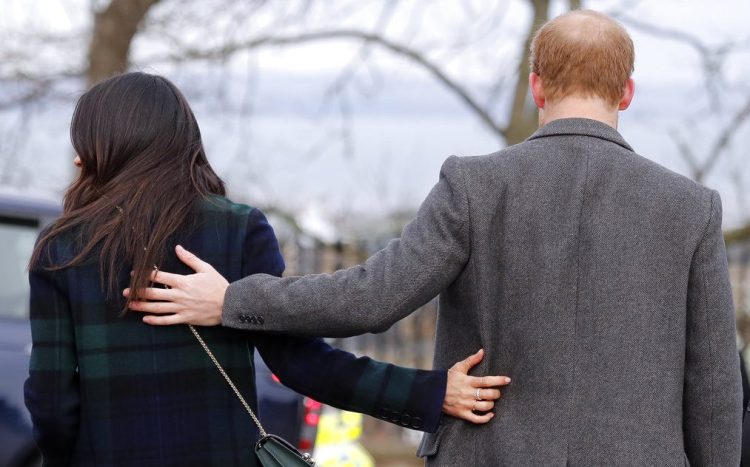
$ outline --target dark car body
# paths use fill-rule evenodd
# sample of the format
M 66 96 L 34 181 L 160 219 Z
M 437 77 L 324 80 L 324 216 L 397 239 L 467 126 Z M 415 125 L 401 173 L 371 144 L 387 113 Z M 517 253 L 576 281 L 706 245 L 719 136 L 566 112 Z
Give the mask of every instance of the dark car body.
M 41 228 L 58 216 L 61 210 L 59 202 L 0 192 L 0 280 L 0 366 L 2 373 L 0 380 L 0 466 L 15 467 L 39 465 L 40 461 L 33 439 L 31 421 L 24 404 L 23 384 L 28 374 L 28 362 L 31 346 L 31 339 L 28 318 L 28 286 L 26 268 L 36 238 Z
M 322 408 L 321 404 L 309 398 L 305 397 L 282 385 L 266 365 L 258 353 L 255 353 L 256 384 L 258 397 L 258 414 L 266 431 L 284 438 L 305 452 L 312 452 L 314 447 L 319 419 Z
M 24 195 L 0 192 L 0 280 L 0 368 L 2 372 L 0 379 L 0 467 L 26 467 L 40 465 L 39 455 L 33 440 L 31 420 L 24 403 L 23 384 L 28 375 L 28 366 L 31 347 L 31 339 L 29 322 L 27 265 L 35 241 L 41 229 L 61 214 L 61 206 L 58 201 L 32 198 Z M 269 431 L 282 435 L 295 444 L 309 448 L 313 445 L 319 406 L 278 383 L 262 361 L 258 358 L 256 364 L 257 370 L 256 374 L 258 401 L 262 418 Z

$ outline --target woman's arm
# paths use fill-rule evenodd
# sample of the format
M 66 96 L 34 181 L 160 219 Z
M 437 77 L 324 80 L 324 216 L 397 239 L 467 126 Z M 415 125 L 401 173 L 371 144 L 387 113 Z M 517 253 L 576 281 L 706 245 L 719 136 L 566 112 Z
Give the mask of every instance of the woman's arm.
M 69 466 L 78 431 L 80 399 L 77 356 L 75 350 L 74 334 L 68 299 L 55 282 L 52 272 L 41 270 L 34 270 L 29 273 L 30 287 L 30 311 L 32 338 L 33 344 L 30 361 L 29 376 L 25 384 L 25 401 L 33 422 L 35 440 L 42 454 L 45 466 Z
M 447 381 L 444 371 L 427 371 L 402 368 L 364 358 L 358 359 L 349 353 L 334 349 L 318 339 L 293 339 L 288 337 L 258 338 L 258 345 L 267 363 L 289 387 L 318 398 L 322 402 L 369 414 L 405 425 L 416 417 L 429 421 L 429 425 L 421 428 L 428 431 L 436 428 L 442 406 L 445 413 L 477 423 L 485 423 L 491 419 L 491 414 L 476 415 L 475 411 L 485 412 L 491 410 L 501 393 L 496 387 L 508 384 L 511 380 L 500 376 L 477 378 L 466 375 L 468 371 L 475 363 L 466 366 L 468 361 L 478 358 L 477 363 L 483 358 L 479 353 L 456 365 L 448 372 Z M 279 277 L 284 269 L 276 238 L 262 213 L 255 209 L 249 216 L 243 259 L 243 276 L 261 273 Z M 163 302 L 139 302 L 130 308 L 140 311 L 148 310 L 157 313 L 175 313 L 167 316 L 144 316 L 144 322 L 156 325 L 167 325 L 182 322 L 173 302 L 172 290 L 149 288 L 143 290 L 143 297 Z M 173 278 L 177 281 L 185 277 L 160 271 L 154 280 L 177 287 L 177 282 L 169 283 L 166 279 Z M 239 314 L 239 321 L 262 324 L 262 315 Z M 212 266 L 197 259 L 198 267 L 215 272 Z M 202 291 L 196 296 L 212 295 L 206 288 L 198 288 Z M 199 324 L 212 325 L 216 323 L 194 321 Z M 337 368 L 334 373 L 326 373 L 329 368 Z M 455 371 L 457 367 L 465 368 L 463 372 Z M 331 388 L 332 383 L 344 386 Z M 411 397 L 420 392 L 421 398 Z
M 254 340 L 265 362 L 283 384 L 318 401 L 341 409 L 364 413 L 404 427 L 429 432 L 437 431 L 442 412 L 475 423 L 487 423 L 493 416 L 494 401 L 502 395 L 497 387 L 506 385 L 511 381 L 504 377 L 473 377 L 467 375 L 468 371 L 482 360 L 482 350 L 447 370 L 421 370 L 405 368 L 364 357 L 356 357 L 350 353 L 332 347 L 321 339 L 263 335 Z M 478 388 L 481 401 L 476 400 Z
M 476 415 L 471 408 L 488 412 L 500 395 L 497 389 L 481 389 L 482 402 L 476 401 L 476 388 L 486 388 L 507 383 L 497 378 L 474 378 L 466 375 L 469 369 L 481 360 L 481 354 L 476 361 L 467 359 L 460 368 L 454 367 L 450 373 L 442 370 L 429 371 L 405 368 L 364 357 L 356 357 L 350 353 L 334 348 L 318 338 L 303 338 L 275 335 L 257 335 L 253 340 L 268 366 L 284 384 L 319 401 L 342 409 L 360 412 L 406 427 L 431 432 L 437 429 L 444 404 L 447 413 L 478 423 L 489 421 L 493 414 Z M 273 230 L 261 212 L 255 209 L 249 217 L 243 256 L 243 275 L 262 273 L 280 276 L 285 268 Z
M 363 357 L 358 358 L 350 353 L 331 347 L 323 339 L 265 335 L 253 340 L 266 363 L 283 384 L 320 402 L 345 410 L 360 412 L 409 428 L 432 432 L 438 427 L 447 385 L 447 372 L 409 369 Z

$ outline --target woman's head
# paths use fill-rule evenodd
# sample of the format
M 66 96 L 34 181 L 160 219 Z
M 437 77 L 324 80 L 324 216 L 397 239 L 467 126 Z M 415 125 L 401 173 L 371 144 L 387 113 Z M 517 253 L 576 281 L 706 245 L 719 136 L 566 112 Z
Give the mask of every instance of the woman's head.
M 71 139 L 74 150 L 82 161 L 81 180 L 95 190 L 105 192 L 121 183 L 136 180 L 144 181 L 159 178 L 173 179 L 174 171 L 199 172 L 208 165 L 202 143 L 199 127 L 187 101 L 173 84 L 163 77 L 137 72 L 115 76 L 98 84 L 82 95 L 76 106 L 71 123 Z M 209 180 L 194 177 L 193 182 L 203 186 L 195 187 L 210 192 L 210 187 L 205 185 Z
M 224 194 L 224 186 L 207 161 L 198 124 L 185 98 L 173 84 L 163 77 L 137 72 L 115 76 L 96 85 L 82 95 L 76 105 L 71 124 L 71 142 L 80 162 L 80 174 L 66 192 L 63 215 L 40 241 L 32 259 L 31 267 L 37 266 L 46 243 L 55 236 L 72 230 L 77 256 L 70 261 L 52 266 L 58 268 L 79 264 L 96 252 L 100 259 L 101 274 L 111 291 L 115 291 L 117 274 L 125 266 L 132 267 L 135 273 L 130 285 L 137 287 L 147 284 L 149 271 L 162 262 L 167 239 L 183 227 L 195 202 L 208 194 Z

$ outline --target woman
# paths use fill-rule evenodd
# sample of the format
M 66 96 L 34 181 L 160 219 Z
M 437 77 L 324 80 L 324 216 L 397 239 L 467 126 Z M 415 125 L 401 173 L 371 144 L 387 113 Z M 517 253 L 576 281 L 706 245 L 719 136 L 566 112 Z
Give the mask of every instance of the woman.
M 232 281 L 253 273 L 281 274 L 284 268 L 275 236 L 261 211 L 224 199 L 224 185 L 207 162 L 197 123 L 183 95 L 167 79 L 142 73 L 126 73 L 96 85 L 79 99 L 71 123 L 71 137 L 80 173 L 65 195 L 63 216 L 41 235 L 30 263 L 31 313 L 33 344 L 26 399 L 35 427 L 35 435 L 46 465 L 165 465 L 226 466 L 255 464 L 252 448 L 259 432 L 187 327 L 153 328 L 125 309 L 138 295 L 122 299 L 118 291 L 129 284 L 134 291 L 146 286 L 153 267 L 172 272 L 188 272 L 169 254 L 178 242 L 201 255 Z M 252 355 L 255 347 L 285 384 L 326 404 L 375 416 L 416 429 L 435 431 L 443 406 L 448 414 L 483 423 L 489 420 L 502 378 L 471 378 L 465 373 L 482 358 L 480 353 L 453 367 L 458 371 L 421 371 L 401 368 L 335 350 L 319 339 L 253 335 L 221 328 L 203 328 L 198 330 L 247 400 L 256 403 Z

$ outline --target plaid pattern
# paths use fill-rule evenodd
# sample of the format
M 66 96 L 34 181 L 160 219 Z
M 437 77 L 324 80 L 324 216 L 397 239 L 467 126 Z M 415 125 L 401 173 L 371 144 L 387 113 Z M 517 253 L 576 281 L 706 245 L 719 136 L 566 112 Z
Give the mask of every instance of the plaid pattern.
M 103 294 L 96 260 L 90 263 L 53 273 L 39 269 L 30 272 L 33 349 L 25 391 L 27 404 L 33 419 L 36 438 L 47 466 L 252 466 L 256 463 L 252 450 L 259 432 L 186 326 L 154 327 L 143 324 L 138 313 L 121 314 L 123 299 Z M 252 355 L 256 346 L 268 364 L 286 385 L 328 404 L 377 416 L 404 425 L 421 425 L 423 430 L 434 431 L 438 426 L 447 373 L 405 369 L 333 349 L 320 339 L 264 336 L 218 327 L 198 330 L 253 407 L 256 401 Z M 181 244 L 215 266 L 230 282 L 253 273 L 281 274 L 284 266 L 273 231 L 260 211 L 216 196 L 199 204 L 190 232 L 178 235 Z M 49 248 L 55 263 L 73 255 L 72 242 L 60 237 Z M 161 269 L 181 273 L 190 272 L 173 257 Z M 127 284 L 129 267 L 123 267 L 121 284 Z

